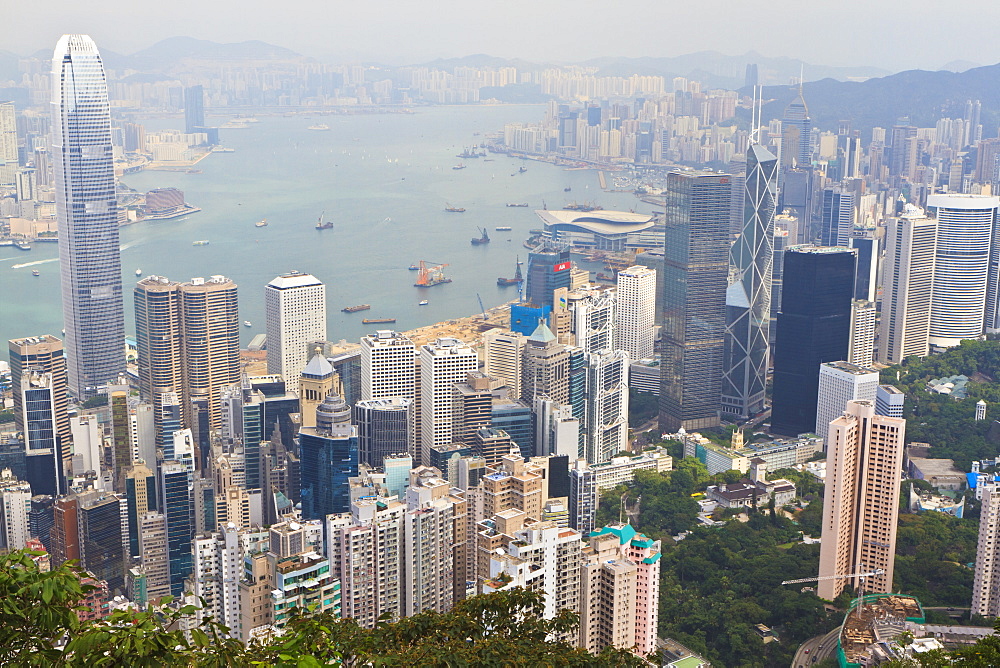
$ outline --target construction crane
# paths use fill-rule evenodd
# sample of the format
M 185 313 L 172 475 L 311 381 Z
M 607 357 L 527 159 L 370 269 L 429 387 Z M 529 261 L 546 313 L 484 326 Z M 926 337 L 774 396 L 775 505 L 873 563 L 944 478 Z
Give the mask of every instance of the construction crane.
M 477 293 L 477 297 L 482 313 L 484 321 L 488 321 L 488 316 L 482 300 L 479 294 L 480 293 Z
M 859 616 L 860 616 L 864 601 L 864 584 L 866 578 L 885 574 L 884 569 L 876 569 L 869 572 L 827 576 L 820 576 L 782 581 L 782 585 L 831 580 L 855 578 L 859 579 L 858 594 L 858 603 L 857 607 Z
M 430 287 L 445 283 L 451 283 L 452 279 L 444 277 L 443 272 L 443 268 L 449 266 L 446 264 L 437 264 L 421 260 L 419 266 L 418 278 L 414 285 L 416 287 Z

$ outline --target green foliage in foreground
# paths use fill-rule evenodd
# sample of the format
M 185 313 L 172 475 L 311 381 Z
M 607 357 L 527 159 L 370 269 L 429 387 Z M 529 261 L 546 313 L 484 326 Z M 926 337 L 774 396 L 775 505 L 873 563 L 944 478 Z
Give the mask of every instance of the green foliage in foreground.
M 28 552 L 16 552 L 0 557 L 0 666 L 172 667 L 176 666 L 313 668 L 342 665 L 369 666 L 530 666 L 624 668 L 643 666 L 643 661 L 626 651 L 607 649 L 598 657 L 553 638 L 575 633 L 577 616 L 565 610 L 549 621 L 542 618 L 543 602 L 540 594 L 520 589 L 473 597 L 457 604 L 448 613 L 423 613 L 394 622 L 381 622 L 372 630 L 361 629 L 354 621 L 323 613 L 306 612 L 293 616 L 281 635 L 245 646 L 227 636 L 225 627 L 205 621 L 187 636 L 176 628 L 180 618 L 195 611 L 193 606 L 144 612 L 120 611 L 98 622 L 80 622 L 76 612 L 88 589 L 74 569 L 66 564 L 48 573 L 40 573 Z

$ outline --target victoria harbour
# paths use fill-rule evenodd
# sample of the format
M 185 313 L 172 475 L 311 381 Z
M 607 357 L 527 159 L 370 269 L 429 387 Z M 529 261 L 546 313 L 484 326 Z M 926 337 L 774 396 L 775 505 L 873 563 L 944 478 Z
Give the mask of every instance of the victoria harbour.
M 608 209 L 652 209 L 629 193 L 602 193 L 595 170 L 571 170 L 541 162 L 519 160 L 500 154 L 465 160 L 456 156 L 508 122 L 537 121 L 545 107 L 536 105 L 419 108 L 415 113 L 303 117 L 265 116 L 241 129 L 221 129 L 222 145 L 235 151 L 212 154 L 197 164 L 198 173 L 150 171 L 126 175 L 120 180 L 139 192 L 170 186 L 184 191 L 186 200 L 203 211 L 177 219 L 141 222 L 120 228 L 123 281 L 126 289 L 126 332 L 134 331 L 130 291 L 138 276 L 160 275 L 179 280 L 225 274 L 239 285 L 240 318 L 252 324 L 243 328 L 243 343 L 264 330 L 263 287 L 278 272 L 293 269 L 311 273 L 327 284 L 330 340 L 355 340 L 375 327 L 361 323 L 362 317 L 398 319 L 392 327 L 403 331 L 479 311 L 478 294 L 487 308 L 517 298 L 517 287 L 498 288 L 496 277 L 513 275 L 517 258 L 527 260 L 523 242 L 540 223 L 533 210 L 593 201 Z M 37 244 L 28 253 L 7 247 L 0 252 L 0 337 L 10 338 L 30 332 L 58 334 L 62 327 L 57 244 Z M 451 283 L 422 289 L 413 286 L 416 273 L 407 269 L 421 260 L 442 265 Z M 177 118 L 146 121 L 149 128 L 177 126 Z M 341 313 L 341 307 L 370 303 L 366 313 Z M 483 227 L 489 232 L 490 244 L 471 245 Z M 320 215 L 334 227 L 317 231 Z M 318 118 L 329 131 L 309 130 Z M 528 203 L 529 207 L 507 207 L 508 203 Z M 465 212 L 447 212 L 445 207 L 464 208 Z M 254 226 L 265 218 L 268 226 Z

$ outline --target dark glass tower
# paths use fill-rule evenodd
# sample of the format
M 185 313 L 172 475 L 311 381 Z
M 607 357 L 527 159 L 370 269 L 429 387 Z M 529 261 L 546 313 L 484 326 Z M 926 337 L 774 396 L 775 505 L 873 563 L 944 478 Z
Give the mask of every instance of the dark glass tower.
M 301 502 L 303 519 L 324 519 L 328 514 L 346 512 L 350 510 L 349 478 L 358 475 L 359 457 L 359 445 L 356 427 L 348 425 L 335 425 L 328 430 L 317 428 L 303 428 L 299 434 L 299 445 L 301 468 Z
M 203 131 L 205 125 L 204 102 L 204 94 L 202 85 L 194 85 L 184 89 L 185 132 L 190 134 Z
M 69 391 L 77 397 L 88 398 L 96 394 L 98 387 L 114 381 L 125 371 L 123 303 L 117 212 L 108 93 L 102 61 L 93 40 L 86 35 L 64 35 L 55 47 L 52 74 L 52 155 L 58 224 L 61 283 Z
M 847 359 L 850 335 L 851 303 L 853 298 L 856 266 L 856 250 L 842 247 L 820 247 L 807 245 L 790 247 L 784 253 L 784 272 L 781 309 L 778 314 L 775 347 L 771 427 L 773 432 L 787 436 L 813 431 L 815 427 L 820 363 Z
M 740 235 L 730 250 L 730 268 L 733 281 L 727 292 L 727 326 L 725 348 L 725 362 L 722 392 L 722 411 L 738 418 L 749 418 L 764 408 L 769 336 L 775 203 L 777 184 L 777 158 L 758 144 L 751 144 L 747 152 L 746 176 L 743 182 L 743 225 Z
M 526 282 L 525 301 L 540 307 L 547 306 L 551 309 L 553 305 L 553 292 L 559 288 L 569 288 L 571 283 L 571 267 L 569 251 L 546 250 L 529 253 Z
M 661 384 L 659 399 L 660 429 L 673 432 L 682 427 L 688 430 L 720 425 L 720 403 L 726 323 L 726 295 L 729 264 L 729 229 L 732 179 L 730 175 L 707 171 L 673 172 L 668 175 L 665 209 L 666 236 L 665 241 Z

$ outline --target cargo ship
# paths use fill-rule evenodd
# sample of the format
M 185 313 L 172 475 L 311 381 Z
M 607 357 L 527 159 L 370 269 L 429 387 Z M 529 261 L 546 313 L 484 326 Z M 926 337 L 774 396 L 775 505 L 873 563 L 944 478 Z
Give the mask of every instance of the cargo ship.
M 396 318 L 367 318 L 362 320 L 362 324 L 370 324 L 391 323 L 396 323 Z
M 496 228 L 495 226 L 495 231 L 510 231 L 513 229 L 509 226 L 497 226 Z
M 525 208 L 529 207 L 529 203 L 508 203 L 507 202 L 506 207 L 511 208 Z
M 596 204 L 579 204 L 574 202 L 574 203 L 566 205 L 562 208 L 566 210 L 584 212 L 598 211 L 603 210 L 602 207 Z
M 353 313 L 366 310 L 370 310 L 371 306 L 368 304 L 361 304 L 353 306 L 346 307 L 341 309 L 342 312 L 347 313 Z
M 497 285 L 502 287 L 504 286 L 517 285 L 523 282 L 523 278 L 521 268 L 522 264 L 519 259 L 519 257 L 517 257 L 515 274 L 513 278 L 509 278 L 501 277 L 497 279 Z
M 197 240 L 192 242 L 193 247 L 194 246 L 202 246 L 209 245 L 209 240 Z
M 307 127 L 308 130 L 319 131 L 324 131 L 331 130 L 329 126 L 325 124 L 316 124 Z
M 324 222 L 325 211 L 323 211 L 316 224 L 314 229 L 321 230 L 329 229 L 333 228 L 333 222 Z
M 467 210 L 461 207 L 453 207 L 449 204 L 447 204 L 445 210 L 446 212 L 463 213 Z
M 471 245 L 478 245 L 489 244 L 491 240 L 488 235 L 486 228 L 476 228 L 481 230 L 482 233 L 480 237 L 474 238 L 471 239 Z

